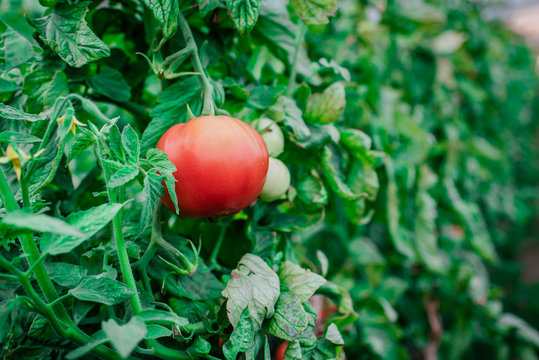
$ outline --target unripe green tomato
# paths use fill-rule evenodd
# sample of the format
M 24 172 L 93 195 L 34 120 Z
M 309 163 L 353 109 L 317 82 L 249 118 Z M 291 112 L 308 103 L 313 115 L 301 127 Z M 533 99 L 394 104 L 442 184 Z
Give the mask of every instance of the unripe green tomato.
M 284 137 L 282 132 L 280 128 L 273 120 L 266 118 L 260 118 L 253 122 L 252 126 L 259 132 L 266 145 L 268 152 L 269 156 L 273 157 L 277 157 L 283 152 L 284 146 Z
M 290 182 L 290 173 L 288 169 L 285 164 L 281 161 L 277 159 L 269 157 L 269 165 L 265 183 L 261 193 L 259 197 L 261 201 L 270 202 L 276 200 L 282 197 L 288 189 Z

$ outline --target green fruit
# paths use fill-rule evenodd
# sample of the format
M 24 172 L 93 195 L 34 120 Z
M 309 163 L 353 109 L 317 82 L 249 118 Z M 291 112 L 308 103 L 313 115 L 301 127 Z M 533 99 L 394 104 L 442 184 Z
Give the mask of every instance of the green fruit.
M 269 156 L 273 157 L 277 157 L 283 152 L 284 146 L 284 137 L 282 132 L 279 126 L 273 121 L 267 118 L 261 118 L 253 122 L 252 126 L 259 132 L 266 145 L 268 152 Z
M 281 161 L 277 159 L 273 158 L 269 158 L 269 166 L 265 184 L 259 197 L 263 201 L 268 202 L 276 200 L 282 197 L 286 192 L 290 184 L 290 173 L 288 169 L 285 164 Z

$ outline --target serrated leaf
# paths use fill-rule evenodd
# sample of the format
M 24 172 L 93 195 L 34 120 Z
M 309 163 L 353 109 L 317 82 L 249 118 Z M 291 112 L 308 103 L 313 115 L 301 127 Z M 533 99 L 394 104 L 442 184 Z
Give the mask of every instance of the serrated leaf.
M 33 20 L 34 24 L 40 31 L 40 37 L 46 45 L 47 45 L 65 61 L 71 66 L 80 67 L 88 63 L 110 55 L 110 51 L 106 44 L 104 43 L 92 32 L 84 18 L 88 10 L 89 2 L 80 2 L 73 4 L 59 4 L 54 8 L 54 12 L 45 17 Z
M 242 312 L 228 341 L 224 344 L 222 349 L 226 359 L 229 360 L 235 360 L 240 352 L 246 352 L 252 345 L 255 334 L 259 327 L 256 323 L 254 319 L 250 316 L 247 307 Z
M 153 213 L 158 203 L 164 192 L 164 188 L 162 184 L 161 185 L 162 177 L 157 173 L 157 169 L 151 169 L 144 178 L 143 191 L 144 196 L 145 200 L 144 200 L 141 214 L 140 218 L 139 229 L 139 234 L 143 233 L 149 225 L 152 219 Z
M 175 313 L 156 309 L 149 309 L 145 310 L 136 315 L 147 323 L 153 323 L 167 325 L 174 325 L 178 327 L 181 327 L 189 324 L 188 319 L 179 316 Z
M 131 96 L 131 89 L 129 85 L 125 80 L 120 72 L 112 68 L 107 67 L 102 70 L 96 75 L 87 79 L 88 85 L 96 92 L 118 102 L 125 102 L 129 100 Z
M 301 301 L 297 296 L 289 292 L 282 292 L 275 307 L 275 312 L 269 323 L 269 333 L 282 339 L 288 341 L 294 341 L 307 328 L 308 322 L 308 318 Z
M 2 219 L 2 223 L 13 227 L 19 229 L 31 230 L 31 231 L 36 232 L 56 234 L 67 236 L 80 237 L 84 234 L 79 230 L 63 220 L 43 214 L 35 214 L 27 213 L 22 210 L 18 210 L 9 213 Z
M 318 24 L 316 25 L 327 24 L 329 21 L 329 17 L 334 16 L 337 10 L 337 0 L 291 0 L 291 4 L 294 10 L 305 23 L 310 24 Z
M 152 148 L 146 153 L 146 157 L 145 161 L 151 166 L 155 167 L 159 172 L 163 176 L 167 190 L 175 207 L 177 214 L 179 211 L 177 202 L 177 196 L 175 186 L 176 179 L 173 174 L 177 171 L 175 166 L 168 158 L 167 154 L 158 149 Z
M 258 256 L 251 254 L 245 254 L 239 262 L 237 269 L 232 272 L 231 277 L 226 287 L 223 291 L 223 295 L 227 300 L 227 311 L 228 317 L 232 325 L 236 326 L 243 311 L 248 308 L 250 316 L 255 319 L 260 328 L 264 319 L 273 315 L 275 304 L 279 296 L 279 279 L 276 273 Z
M 279 268 L 278 274 L 282 285 L 285 285 L 288 290 L 296 296 L 302 303 L 311 298 L 316 290 L 321 286 L 327 282 L 323 277 L 308 270 L 301 268 L 299 265 L 288 262 L 283 262 Z
M 127 164 L 112 174 L 110 179 L 107 185 L 112 188 L 124 185 L 135 178 L 139 173 L 139 169 L 137 165 Z
M 146 326 L 142 320 L 135 316 L 127 323 L 123 325 L 118 325 L 115 320 L 111 319 L 102 323 L 102 328 L 108 339 L 116 350 L 117 350 L 121 357 L 125 359 L 129 356 L 138 344 L 138 343 L 144 339 L 147 333 L 147 329 Z
M 136 293 L 136 291 L 123 283 L 109 278 L 103 274 L 95 276 L 85 276 L 76 288 L 69 290 L 69 293 L 76 298 L 83 301 L 89 301 L 103 304 L 111 306 L 124 302 Z
M 6 120 L 24 121 L 28 121 L 32 122 L 45 120 L 45 118 L 35 114 L 30 114 L 23 111 L 14 107 L 1 103 L 0 104 L 0 118 Z
M 244 35 L 250 32 L 255 25 L 257 21 L 259 13 L 260 0 L 227 0 L 226 3 L 227 8 L 231 14 L 233 20 L 240 34 Z
M 129 125 L 125 126 L 122 132 L 121 139 L 124 150 L 127 155 L 129 160 L 134 164 L 138 164 L 140 155 L 140 143 L 138 135 L 134 129 Z
M 180 9 L 178 4 L 178 0 L 143 0 L 146 5 L 151 9 L 154 15 L 157 20 L 161 25 L 163 34 L 165 38 L 170 38 L 176 31 L 178 24 Z
M 123 204 L 107 203 L 91 208 L 91 209 L 70 214 L 65 220 L 69 224 L 80 231 L 83 235 L 78 237 L 72 236 L 60 236 L 58 235 L 41 237 L 41 245 L 42 251 L 54 255 L 62 254 L 69 252 L 82 243 L 91 237 L 111 221 L 118 211 L 122 208 Z
M 84 150 L 91 146 L 95 144 L 96 139 L 94 134 L 89 130 L 88 130 L 80 126 L 72 143 L 68 154 L 66 163 L 69 164 L 73 159 L 75 157 Z

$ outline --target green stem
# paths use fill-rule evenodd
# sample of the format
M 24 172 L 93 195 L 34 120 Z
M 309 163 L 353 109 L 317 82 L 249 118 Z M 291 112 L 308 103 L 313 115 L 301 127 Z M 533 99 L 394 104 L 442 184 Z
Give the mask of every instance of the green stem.
M 121 218 L 120 214 L 116 214 L 113 219 L 113 234 L 122 275 L 126 284 L 134 290 L 135 290 L 135 294 L 130 299 L 131 306 L 135 315 L 142 311 L 142 307 L 137 288 L 126 247 L 122 231 Z M 109 187 L 108 184 L 110 180 L 110 172 L 106 164 L 102 163 L 105 179 L 105 183 L 110 203 L 117 203 L 117 195 L 114 189 Z M 102 145 L 98 143 L 99 156 L 102 160 L 103 156 Z
M 209 260 L 209 264 L 214 267 L 220 267 L 220 266 L 217 261 L 217 258 L 223 243 L 227 229 L 228 225 L 221 225 L 221 228 L 218 239 L 215 245 Z
M 305 24 L 301 20 L 298 25 L 295 48 L 291 70 L 288 86 L 287 93 L 288 96 L 291 96 L 294 90 L 295 86 L 295 82 L 297 74 L 297 66 L 298 56 L 300 49 L 300 47 L 303 43 L 307 28 Z
M 211 84 L 210 80 L 206 74 L 205 70 L 201 63 L 198 52 L 198 49 L 189 26 L 184 16 L 180 12 L 179 19 L 179 27 L 186 43 L 186 48 L 192 50 L 192 62 L 195 69 L 199 74 L 198 77 L 202 87 L 203 93 L 203 102 L 202 115 L 214 115 L 215 112 L 213 98 L 213 87 Z
M 28 262 L 30 268 L 33 268 L 36 279 L 44 295 L 48 302 L 53 302 L 58 299 L 58 295 L 49 276 L 40 260 L 41 256 L 37 246 L 34 241 L 32 233 L 28 231 L 25 231 L 19 235 L 19 241 Z M 7 211 L 12 212 L 20 209 L 18 206 L 11 190 L 2 170 L 0 168 L 0 195 Z M 53 309 L 57 316 L 64 322 L 71 325 L 73 323 L 65 308 L 61 302 L 55 304 Z M 35 265 L 38 261 L 39 263 Z

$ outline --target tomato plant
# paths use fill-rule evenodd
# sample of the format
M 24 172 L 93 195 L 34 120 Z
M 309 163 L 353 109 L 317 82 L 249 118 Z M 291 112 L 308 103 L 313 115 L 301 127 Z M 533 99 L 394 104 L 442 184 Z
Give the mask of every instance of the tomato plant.
M 0 4 L 0 358 L 5 359 L 269 359 L 428 359 L 509 358 L 536 359 L 539 346 L 538 290 L 531 271 L 519 260 L 537 247 L 537 129 L 539 108 L 535 56 L 522 39 L 492 17 L 488 2 L 427 0 L 204 0 L 10 1 Z
M 268 169 L 268 152 L 262 139 L 252 127 L 237 119 L 222 115 L 220 116 L 206 116 L 195 118 L 184 124 L 177 124 L 166 131 L 157 143 L 157 148 L 164 152 L 177 169 L 174 174 L 176 182 L 175 191 L 178 198 L 179 213 L 184 216 L 197 218 L 208 217 L 229 216 L 238 212 L 254 201 L 262 190 Z M 162 200 L 166 207 L 174 211 L 175 207 L 167 191 Z

